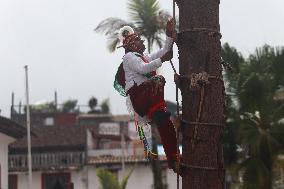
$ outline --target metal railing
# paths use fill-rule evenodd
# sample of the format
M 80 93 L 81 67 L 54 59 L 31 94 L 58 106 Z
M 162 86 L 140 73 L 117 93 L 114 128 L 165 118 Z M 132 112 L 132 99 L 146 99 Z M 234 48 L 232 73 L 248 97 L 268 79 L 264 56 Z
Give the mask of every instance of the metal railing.
M 57 153 L 44 153 L 32 154 L 32 166 L 33 170 L 40 170 L 59 169 L 70 169 L 75 168 L 81 166 L 83 166 L 85 162 L 85 152 L 59 152 Z M 28 167 L 27 160 L 27 156 L 28 155 L 25 154 L 21 155 L 9 155 L 9 171 L 26 171 Z
M 99 149 L 89 150 L 87 154 L 88 154 L 88 157 L 94 157 L 105 156 L 109 156 L 120 157 L 125 156 L 125 157 L 138 155 L 144 155 L 144 151 L 143 148 L 128 148 L 124 149 L 124 151 L 120 148 L 118 149 Z

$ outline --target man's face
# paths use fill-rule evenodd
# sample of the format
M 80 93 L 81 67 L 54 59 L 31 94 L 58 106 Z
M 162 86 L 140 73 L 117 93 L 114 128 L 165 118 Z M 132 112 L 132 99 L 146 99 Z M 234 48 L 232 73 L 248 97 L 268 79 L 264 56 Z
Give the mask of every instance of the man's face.
M 138 35 L 137 38 L 134 39 L 134 42 L 129 45 L 129 49 L 132 51 L 140 53 L 143 53 L 145 50 L 146 49 L 144 44 L 144 40 L 142 40 Z

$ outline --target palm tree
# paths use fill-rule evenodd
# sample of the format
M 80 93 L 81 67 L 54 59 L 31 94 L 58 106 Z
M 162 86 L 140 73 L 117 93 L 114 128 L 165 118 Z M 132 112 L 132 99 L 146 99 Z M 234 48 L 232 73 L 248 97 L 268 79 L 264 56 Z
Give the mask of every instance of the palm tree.
M 148 49 L 148 53 L 151 53 L 151 50 L 154 44 L 156 44 L 160 47 L 162 47 L 163 41 L 161 37 L 165 30 L 166 24 L 170 17 L 170 15 L 165 11 L 161 10 L 159 5 L 158 0 L 128 0 L 127 6 L 129 13 L 130 21 L 126 21 L 122 19 L 118 18 L 108 18 L 102 21 L 95 29 L 95 31 L 105 34 L 108 38 L 108 44 L 107 46 L 110 52 L 114 52 L 119 43 L 119 40 L 117 35 L 120 28 L 126 25 L 133 27 L 136 32 L 146 39 Z M 153 172 L 154 182 L 154 189 L 162 189 L 164 188 L 162 180 L 161 171 L 161 167 L 158 161 L 152 161 L 151 164 Z M 157 132 L 153 126 L 152 145 L 154 153 L 157 153 L 157 149 L 156 138 Z
M 246 155 L 241 164 L 241 167 L 244 171 L 244 188 L 253 188 L 268 189 L 272 188 L 273 178 L 273 169 L 275 161 L 280 151 L 284 146 L 283 139 L 279 136 L 283 136 L 284 132 L 284 125 L 278 121 L 284 117 L 284 103 L 277 101 L 273 98 L 278 87 L 283 80 L 283 76 L 279 71 L 274 69 L 276 65 L 278 65 L 278 69 L 283 70 L 283 63 L 281 68 L 278 61 L 281 56 L 283 61 L 284 50 L 278 50 L 268 46 L 264 46 L 264 47 L 257 49 L 255 54 L 250 56 L 246 65 L 243 66 L 241 72 L 239 97 L 240 101 L 240 110 L 242 113 L 242 121 L 240 127 L 240 142 L 247 148 Z
M 98 113 L 100 112 L 95 110 L 97 109 L 95 109 L 98 104 L 98 102 L 97 98 L 93 97 L 91 97 L 88 102 L 88 103 L 90 110 L 88 113 Z
M 159 4 L 157 0 L 128 0 L 127 6 L 129 11 L 130 21 L 126 21 L 122 19 L 118 18 L 108 18 L 99 23 L 99 24 L 95 29 L 95 31 L 105 34 L 108 38 L 108 48 L 110 52 L 114 52 L 119 43 L 119 40 L 117 35 L 120 28 L 126 25 L 132 26 L 135 30 L 138 33 L 146 39 L 148 48 L 148 52 L 150 53 L 152 48 L 155 43 L 160 47 L 161 47 L 163 43 L 161 36 L 164 32 L 165 27 L 168 20 L 169 20 L 170 16 L 167 12 L 161 10 Z
M 103 101 L 100 106 L 101 106 L 101 112 L 104 114 L 109 114 L 110 113 L 109 102 L 109 98 L 108 98 L 104 100 Z
M 76 108 L 78 101 L 79 100 L 70 100 L 72 99 L 68 100 L 63 103 L 62 112 L 70 113 L 75 112 L 76 112 L 79 110 L 77 109 Z
M 98 102 L 97 98 L 93 97 L 91 97 L 88 102 L 88 105 L 90 109 L 90 111 L 88 111 L 89 114 L 100 113 L 100 111 L 96 110 L 96 105 L 97 107 Z
M 277 159 L 278 154 L 283 150 L 284 145 L 283 141 L 284 125 L 280 120 L 283 119 L 284 111 L 284 102 L 274 100 L 274 97 L 280 84 L 283 83 L 283 72 L 284 49 L 277 49 L 267 46 L 257 49 L 255 54 L 251 55 L 245 62 L 241 55 L 236 52 L 234 48 L 229 47 L 229 45 L 225 44 L 222 51 L 224 59 L 229 62 L 232 61 L 238 64 L 232 66 L 236 68 L 234 73 L 225 73 L 226 78 L 229 82 L 228 87 L 232 94 L 231 99 L 235 101 L 236 106 L 230 111 L 229 119 L 237 125 L 238 131 L 234 136 L 238 136 L 235 144 L 241 146 L 242 151 L 239 155 L 239 169 L 243 174 L 243 188 L 248 188 L 252 189 L 257 188 L 264 189 L 268 189 L 272 188 L 273 176 L 273 168 Z
M 230 65 L 230 69 L 224 69 L 223 74 L 225 85 L 226 96 L 225 97 L 225 102 L 226 106 L 225 111 L 226 120 L 225 123 L 225 127 L 223 137 L 223 143 L 224 161 L 226 169 L 226 177 L 231 179 L 226 181 L 226 188 L 232 188 L 239 184 L 239 177 L 237 169 L 238 151 L 237 151 L 239 143 L 238 142 L 237 137 L 240 120 L 238 98 L 237 94 L 238 92 L 238 83 L 240 75 L 240 67 L 244 62 L 245 60 L 240 52 L 236 49 L 232 47 L 226 42 L 222 47 L 221 51 L 221 55 L 225 63 Z
M 89 107 L 92 111 L 95 110 L 96 107 L 98 103 L 97 98 L 93 97 L 91 97 L 88 102 L 88 105 Z
M 283 150 L 283 143 L 280 142 L 281 138 L 279 136 L 284 136 L 284 124 L 280 124 L 277 122 L 270 122 L 271 120 L 265 119 L 266 115 L 261 115 L 260 112 L 255 112 L 255 114 L 249 113 L 245 113 L 242 117 L 243 121 L 240 128 L 240 139 L 242 143 L 246 149 L 248 150 L 244 151 L 244 156 L 241 162 L 240 166 L 240 170 L 244 171 L 243 177 L 244 183 L 243 188 L 258 189 L 272 189 L 273 173 L 273 169 L 274 163 L 277 159 L 278 154 L 282 147 Z
M 126 189 L 127 184 L 128 180 L 132 173 L 134 169 L 131 170 L 123 179 L 120 184 L 117 178 L 114 174 L 107 170 L 102 169 L 98 169 L 97 171 L 97 175 L 99 179 L 101 186 L 101 188 L 99 189 Z

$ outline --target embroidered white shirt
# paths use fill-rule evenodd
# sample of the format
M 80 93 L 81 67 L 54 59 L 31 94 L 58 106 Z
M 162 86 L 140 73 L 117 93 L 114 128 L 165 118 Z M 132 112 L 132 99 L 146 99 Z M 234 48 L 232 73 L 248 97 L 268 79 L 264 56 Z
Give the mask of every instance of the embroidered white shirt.
M 169 37 L 167 37 L 163 48 L 154 53 L 148 54 L 150 55 L 144 54 L 143 57 L 150 62 L 146 64 L 139 56 L 140 54 L 133 52 L 129 52 L 123 56 L 123 66 L 125 73 L 125 80 L 126 84 L 125 89 L 126 93 L 135 83 L 138 85 L 142 84 L 145 81 L 149 79 L 143 75 L 149 73 L 158 69 L 162 64 L 161 57 L 172 48 L 173 43 L 173 39 Z

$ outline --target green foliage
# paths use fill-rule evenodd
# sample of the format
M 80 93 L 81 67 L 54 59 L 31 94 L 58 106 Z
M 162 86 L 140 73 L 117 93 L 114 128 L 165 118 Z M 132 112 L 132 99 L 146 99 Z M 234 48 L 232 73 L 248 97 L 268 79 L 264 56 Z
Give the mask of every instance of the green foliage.
M 101 184 L 101 189 L 120 189 L 119 183 L 115 175 L 112 173 L 106 170 L 100 169 L 97 170 L 97 175 Z
M 284 145 L 283 141 L 284 131 L 284 124 L 280 121 L 284 116 L 284 104 L 283 99 L 274 100 L 275 95 L 278 94 L 284 82 L 283 78 L 284 64 L 284 52 L 283 48 L 274 48 L 267 45 L 257 49 L 255 53 L 250 55 L 246 61 L 241 54 L 227 44 L 224 44 L 222 51 L 222 56 L 226 62 L 230 62 L 234 72 L 225 72 L 225 78 L 227 83 L 226 90 L 229 95 L 227 106 L 228 106 L 226 126 L 224 140 L 224 149 L 226 161 L 231 165 L 234 161 L 238 162 L 239 171 L 243 172 L 243 188 L 258 189 L 268 189 L 272 188 L 273 176 L 273 168 L 279 154 L 283 153 Z M 235 145 L 240 146 L 241 150 L 239 153 L 232 153 L 237 155 L 232 158 L 229 153 L 233 151 Z
M 97 98 L 93 97 L 91 97 L 88 102 L 89 108 L 92 110 L 94 110 L 98 103 L 98 102 Z
M 77 109 L 76 111 L 77 102 L 79 101 L 75 100 L 68 100 L 63 103 L 62 112 L 69 113 L 78 111 Z
M 106 99 L 102 101 L 100 105 L 100 109 L 96 109 L 98 102 L 97 98 L 93 97 L 92 96 L 88 102 L 89 108 L 90 106 L 90 111 L 87 112 L 90 114 L 109 114 L 110 112 L 109 102 L 109 98 Z
M 235 48 L 231 47 L 226 42 L 223 46 L 221 53 L 223 60 L 231 66 L 233 71 L 227 71 L 226 69 L 224 73 L 226 92 L 225 102 L 226 106 L 226 126 L 224 130 L 223 142 L 224 150 L 224 156 L 225 166 L 228 168 L 232 168 L 237 160 L 238 156 L 237 151 L 237 132 L 240 119 L 239 118 L 239 111 L 238 113 L 239 105 L 238 95 L 237 97 L 239 87 L 240 67 L 244 62 L 244 58 Z
M 104 114 L 109 114 L 110 112 L 109 103 L 109 99 L 107 99 L 103 100 L 103 102 L 101 104 L 101 112 Z
M 122 189 L 126 189 L 127 183 L 131 175 L 134 170 L 134 167 L 123 179 L 120 184 L 120 188 Z
M 126 189 L 127 183 L 131 175 L 134 170 L 134 167 L 123 179 L 120 184 L 117 178 L 114 174 L 107 170 L 102 169 L 98 169 L 97 171 L 97 175 L 99 179 L 101 186 L 101 188 L 99 189 Z
M 88 111 L 88 114 L 99 114 L 102 112 L 100 110 L 96 109 L 98 102 L 97 98 L 93 97 L 91 97 L 88 102 L 88 105 L 90 109 L 90 111 Z

